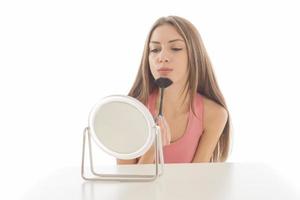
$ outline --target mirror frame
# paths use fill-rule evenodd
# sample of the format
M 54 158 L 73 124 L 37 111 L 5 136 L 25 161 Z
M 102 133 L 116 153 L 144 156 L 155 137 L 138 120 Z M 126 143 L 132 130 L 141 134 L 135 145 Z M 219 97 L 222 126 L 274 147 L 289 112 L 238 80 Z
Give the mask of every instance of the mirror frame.
M 115 158 L 128 160 L 130 159 L 134 159 L 141 156 L 153 145 L 156 134 L 156 125 L 153 117 L 147 107 L 138 100 L 130 96 L 122 95 L 112 95 L 104 98 L 97 103 L 92 109 L 89 115 L 89 119 L 88 123 L 89 129 L 93 139 L 95 142 L 102 150 L 110 155 L 114 156 Z M 146 141 L 142 147 L 131 153 L 127 154 L 125 154 L 113 151 L 105 146 L 99 139 L 96 134 L 94 127 L 95 121 L 95 117 L 100 108 L 104 105 L 111 102 L 119 102 L 128 104 L 134 107 L 140 112 L 141 112 L 145 119 L 147 123 L 148 129 L 148 135 Z

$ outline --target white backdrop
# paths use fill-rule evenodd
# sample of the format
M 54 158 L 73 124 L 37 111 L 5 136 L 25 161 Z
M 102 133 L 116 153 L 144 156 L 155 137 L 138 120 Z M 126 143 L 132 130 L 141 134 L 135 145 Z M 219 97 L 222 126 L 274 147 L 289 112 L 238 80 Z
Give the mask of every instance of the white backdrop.
M 299 123 L 300 102 L 299 89 L 300 48 L 299 7 L 296 0 L 268 1 L 259 0 L 255 1 L 173 1 L 120 1 L 70 1 L 64 0 L 42 1 L 7 1 L 0 1 L 0 113 L 1 197 L 19 198 L 42 178 L 54 171 L 67 166 L 80 165 L 82 130 L 86 126 L 89 112 L 93 105 L 102 97 L 113 94 L 127 94 L 135 78 L 140 61 L 146 36 L 153 22 L 160 16 L 175 15 L 185 17 L 195 25 L 201 34 L 212 61 L 220 85 L 228 104 L 233 124 L 233 147 L 229 162 L 265 162 L 279 172 L 294 187 L 300 188 L 295 177 L 300 178 L 299 136 L 300 132 Z

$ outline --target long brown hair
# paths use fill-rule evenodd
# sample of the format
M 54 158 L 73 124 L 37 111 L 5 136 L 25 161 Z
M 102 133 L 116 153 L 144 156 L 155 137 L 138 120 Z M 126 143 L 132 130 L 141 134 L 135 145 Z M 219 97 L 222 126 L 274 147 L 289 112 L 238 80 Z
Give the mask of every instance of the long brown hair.
M 194 98 L 197 92 L 219 104 L 227 110 L 228 115 L 228 119 L 221 135 L 211 158 L 211 162 L 218 162 L 226 161 L 229 153 L 230 145 L 230 119 L 228 110 L 223 96 L 217 83 L 212 66 L 212 65 L 199 33 L 192 23 L 185 19 L 177 16 L 160 17 L 153 25 L 148 35 L 144 46 L 144 50 L 137 76 L 131 89 L 128 95 L 136 98 L 145 104 L 148 102 L 148 98 L 151 92 L 158 87 L 154 84 L 154 78 L 151 72 L 148 58 L 149 54 L 149 44 L 152 33 L 157 27 L 164 24 L 168 24 L 173 26 L 184 39 L 187 47 L 188 57 L 188 78 L 185 86 L 190 92 L 190 105 L 194 105 Z M 192 107 L 195 114 L 193 106 Z

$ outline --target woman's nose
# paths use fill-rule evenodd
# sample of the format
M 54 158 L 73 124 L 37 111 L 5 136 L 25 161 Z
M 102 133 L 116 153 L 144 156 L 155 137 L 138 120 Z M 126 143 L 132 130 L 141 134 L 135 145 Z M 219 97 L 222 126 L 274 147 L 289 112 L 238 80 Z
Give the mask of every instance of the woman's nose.
M 167 53 L 163 51 L 161 51 L 158 59 L 159 63 L 168 62 L 169 62 L 169 55 L 167 55 Z
M 169 62 L 169 59 L 164 57 L 165 58 L 160 57 L 159 59 L 159 63 L 168 62 Z

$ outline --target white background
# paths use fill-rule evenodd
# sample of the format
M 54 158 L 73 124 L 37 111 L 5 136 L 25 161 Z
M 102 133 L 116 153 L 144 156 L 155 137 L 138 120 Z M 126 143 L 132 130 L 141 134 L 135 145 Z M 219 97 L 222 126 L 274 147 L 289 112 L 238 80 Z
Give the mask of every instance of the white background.
M 155 1 L 72 1 L 63 0 L 41 1 L 11 1 L 0 1 L 0 156 L 1 162 L 0 167 L 1 195 L 11 199 L 20 198 L 42 178 L 49 175 L 54 171 L 67 166 L 80 165 L 82 130 L 87 124 L 88 114 L 93 105 L 102 97 L 113 94 L 127 94 L 134 81 L 141 58 L 145 39 L 153 22 L 160 16 L 175 15 L 181 16 L 189 20 L 198 28 L 214 66 L 215 72 L 229 108 L 233 124 L 233 147 L 229 162 L 264 162 L 276 170 L 294 187 L 300 188 L 298 183 L 300 162 L 299 125 L 300 100 L 299 91 L 299 73 L 300 31 L 299 27 L 300 11 L 297 1 L 211 1 Z

